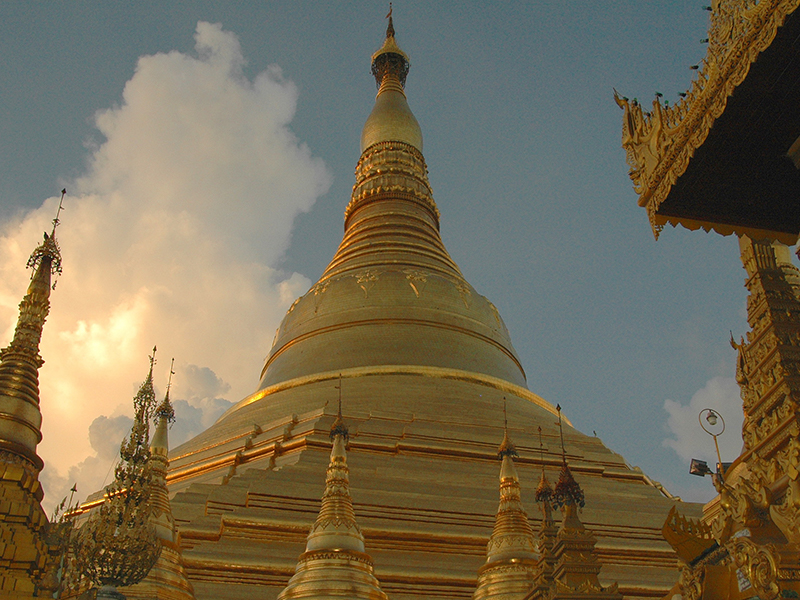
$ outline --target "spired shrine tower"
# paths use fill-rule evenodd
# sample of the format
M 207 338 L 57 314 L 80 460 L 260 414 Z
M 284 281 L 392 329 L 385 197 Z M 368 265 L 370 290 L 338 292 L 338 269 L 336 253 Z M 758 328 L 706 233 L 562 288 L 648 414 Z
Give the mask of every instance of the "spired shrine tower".
M 197 598 L 277 598 L 292 576 L 318 514 L 339 398 L 349 429 L 347 460 L 352 505 L 381 590 L 393 600 L 427 597 L 468 600 L 474 594 L 497 511 L 497 447 L 504 435 L 502 405 L 507 404 L 508 426 L 518 454 L 514 462 L 529 514 L 536 516 L 534 492 L 543 472 L 554 482 L 566 458 L 588 502 L 580 520 L 596 538 L 603 586 L 615 581 L 626 598 L 659 598 L 676 583 L 676 556 L 660 532 L 670 508 L 680 501 L 600 442 L 564 424 L 565 459 L 562 453 L 555 408 L 527 388 L 525 375 L 497 308 L 467 282 L 443 245 L 439 232 L 439 215 L 427 176 L 422 133 L 403 92 L 410 61 L 396 43 L 391 18 L 383 46 L 372 56 L 372 70 L 379 88 L 374 107 L 364 126 L 352 197 L 345 211 L 343 242 L 319 281 L 290 307 L 275 336 L 256 392 L 229 410 L 211 428 L 171 452 L 168 481 L 186 572 Z M 699 517 L 700 506 L 680 503 L 682 513 Z M 541 529 L 541 517 L 531 516 L 532 531 Z

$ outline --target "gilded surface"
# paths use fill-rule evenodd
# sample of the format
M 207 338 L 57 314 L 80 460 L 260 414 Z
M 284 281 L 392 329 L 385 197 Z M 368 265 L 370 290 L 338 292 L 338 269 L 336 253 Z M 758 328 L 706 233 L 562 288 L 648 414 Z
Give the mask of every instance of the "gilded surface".
M 525 600 L 594 599 L 623 600 L 616 582 L 604 586 L 600 581 L 599 576 L 602 566 L 595 549 L 597 542 L 596 538 L 581 522 L 578 512 L 585 504 L 584 492 L 572 475 L 565 458 L 562 454 L 562 466 L 556 488 L 551 489 L 543 470 L 537 491 L 536 498 L 542 508 L 544 518 L 539 533 L 539 547 L 542 552 L 534 586 Z M 562 513 L 561 523 L 556 532 L 552 516 L 552 508 L 560 508 Z
M 278 596 L 279 600 L 300 599 L 321 599 L 337 598 L 383 600 L 387 598 L 374 575 L 372 560 L 365 550 L 364 538 L 357 523 L 349 490 L 349 473 L 345 443 L 349 436 L 348 430 L 342 421 L 341 407 L 337 418 L 332 425 L 330 435 L 332 446 L 326 477 L 326 484 L 319 512 L 306 541 L 306 550 L 299 558 L 295 572 L 285 589 Z
M 500 501 L 493 530 L 487 545 L 485 565 L 479 570 L 477 586 L 473 596 L 474 600 L 503 600 L 521 599 L 530 591 L 534 582 L 538 557 L 535 548 L 534 535 L 521 501 L 521 489 L 518 475 L 514 463 L 514 456 L 518 456 L 515 448 L 511 442 L 506 428 L 498 454 L 501 461 L 500 476 Z
M 162 547 L 157 560 L 144 579 L 138 583 L 121 590 L 129 600 L 194 600 L 193 588 L 186 575 L 181 552 L 179 536 L 172 513 L 166 485 L 166 476 L 169 464 L 168 455 L 168 427 L 175 419 L 174 410 L 169 399 L 169 385 L 164 400 L 156 410 L 156 427 L 150 447 L 150 456 L 148 463 L 151 478 L 150 507 L 150 522 Z

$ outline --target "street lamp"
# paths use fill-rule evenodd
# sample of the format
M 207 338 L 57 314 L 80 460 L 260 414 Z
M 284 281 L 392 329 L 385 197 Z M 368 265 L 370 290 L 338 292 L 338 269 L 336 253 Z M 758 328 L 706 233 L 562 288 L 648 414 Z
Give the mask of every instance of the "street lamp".
M 717 438 L 725 431 L 725 421 L 721 414 L 711 409 L 707 408 L 699 412 L 698 418 L 702 429 L 707 433 L 713 437 L 718 458 L 720 475 L 724 480 L 724 467 L 722 461 Z

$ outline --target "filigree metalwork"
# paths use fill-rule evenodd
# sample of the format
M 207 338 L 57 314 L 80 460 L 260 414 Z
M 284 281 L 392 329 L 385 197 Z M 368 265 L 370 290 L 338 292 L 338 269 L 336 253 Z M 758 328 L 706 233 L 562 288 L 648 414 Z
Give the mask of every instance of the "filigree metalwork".
M 585 499 L 583 490 L 573 477 L 568 465 L 564 462 L 562 465 L 558 480 L 555 486 L 552 497 L 552 505 L 556 508 L 560 508 L 572 504 L 582 508 L 585 506 Z
M 149 422 L 154 413 L 156 400 L 152 379 L 154 359 L 152 355 L 149 374 L 134 398 L 135 419 L 130 434 L 122 443 L 120 449 L 120 462 L 115 470 L 115 480 L 107 489 L 105 502 L 92 513 L 76 535 L 73 545 L 77 569 L 97 586 L 128 586 L 141 581 L 147 574 L 158 559 L 162 546 L 150 521 L 151 512 L 150 499 L 152 475 L 147 463 L 150 457 L 149 440 Z
M 397 46 L 394 39 L 395 35 L 391 10 L 387 16 L 388 22 L 385 41 L 383 46 L 373 57 L 371 68 L 371 72 L 375 78 L 377 87 L 379 88 L 385 77 L 389 76 L 397 78 L 401 86 L 405 86 L 406 80 L 410 67 L 410 63 L 407 56 Z

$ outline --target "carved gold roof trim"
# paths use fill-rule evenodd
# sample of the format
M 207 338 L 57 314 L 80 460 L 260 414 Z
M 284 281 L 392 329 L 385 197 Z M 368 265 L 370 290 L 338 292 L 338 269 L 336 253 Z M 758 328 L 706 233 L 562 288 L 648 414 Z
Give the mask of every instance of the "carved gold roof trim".
M 656 214 L 678 178 L 685 172 L 694 153 L 705 141 L 716 119 L 723 114 L 729 97 L 744 80 L 759 54 L 770 46 L 785 18 L 800 6 L 800 0 L 713 0 L 708 40 L 708 51 L 698 71 L 698 76 L 684 98 L 672 106 L 662 105 L 658 97 L 654 99 L 652 112 L 647 113 L 635 99 L 632 103 L 615 92 L 615 100 L 624 111 L 622 143 L 630 169 L 630 175 L 639 198 L 638 204 L 646 209 L 656 239 L 666 223 L 681 224 L 691 229 L 702 227 L 727 236 L 734 232 L 734 227 L 725 225 Z M 770 232 L 771 236 L 793 245 L 795 239 Z M 745 231 L 757 237 L 760 230 Z

